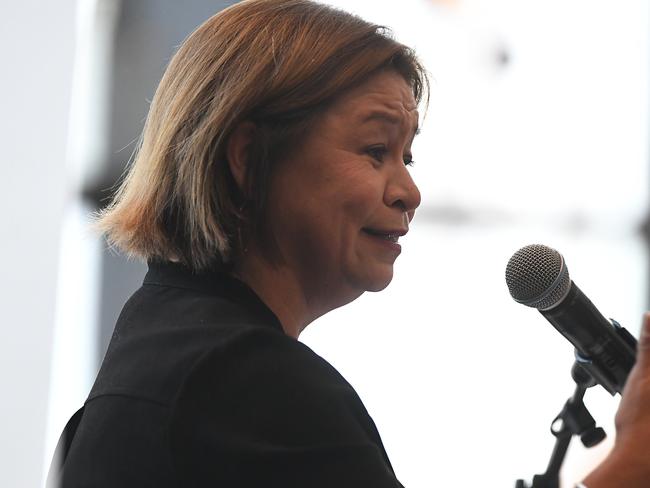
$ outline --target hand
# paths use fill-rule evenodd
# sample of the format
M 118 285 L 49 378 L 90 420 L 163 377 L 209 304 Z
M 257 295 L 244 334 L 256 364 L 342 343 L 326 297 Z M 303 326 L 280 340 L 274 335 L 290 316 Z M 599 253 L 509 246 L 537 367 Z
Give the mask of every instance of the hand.
M 627 380 L 615 420 L 617 434 L 614 448 L 606 460 L 593 472 L 585 479 L 584 484 L 590 488 L 610 487 L 619 486 L 629 488 L 646 487 L 650 486 L 650 312 L 645 312 L 640 338 L 638 343 L 636 363 Z
M 650 472 L 650 312 L 645 312 L 643 319 L 642 330 L 637 349 L 637 358 L 636 363 L 629 376 L 622 394 L 622 399 L 615 420 L 617 434 L 615 448 L 623 448 L 627 449 L 637 447 L 643 452 Z

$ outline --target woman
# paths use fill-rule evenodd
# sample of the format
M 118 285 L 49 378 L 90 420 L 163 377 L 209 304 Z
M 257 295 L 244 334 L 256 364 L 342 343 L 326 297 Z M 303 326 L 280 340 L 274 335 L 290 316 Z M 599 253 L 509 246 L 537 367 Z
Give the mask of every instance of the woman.
M 154 98 L 136 159 L 112 204 L 101 214 L 98 224 L 115 246 L 150 263 L 143 285 L 126 303 L 99 374 L 83 410 L 70 421 L 63 440 L 62 486 L 399 487 L 375 426 L 353 389 L 328 363 L 295 340 L 313 319 L 360 296 L 365 291 L 380 291 L 391 281 L 394 262 L 400 252 L 399 237 L 405 233 L 421 198 L 406 166 L 412 163 L 411 146 L 418 124 L 417 106 L 427 93 L 426 75 L 412 51 L 391 39 L 383 29 L 343 12 L 304 0 L 250 0 L 236 5 L 209 19 L 186 40 L 170 63 Z M 590 488 L 605 487 L 624 460 L 595 473 Z M 622 426 L 629 430 L 648 417 L 631 410 Z M 646 474 L 639 466 L 633 476 Z

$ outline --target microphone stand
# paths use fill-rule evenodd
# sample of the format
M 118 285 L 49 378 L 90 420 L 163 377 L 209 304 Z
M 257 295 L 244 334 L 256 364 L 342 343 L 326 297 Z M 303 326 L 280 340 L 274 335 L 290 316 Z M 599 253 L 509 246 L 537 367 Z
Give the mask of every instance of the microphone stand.
M 583 367 L 584 361 L 576 350 L 576 359 L 571 371 L 572 377 L 576 384 L 575 392 L 566 402 L 562 410 L 551 424 L 551 433 L 555 436 L 556 442 L 545 473 L 534 476 L 532 484 L 527 484 L 524 480 L 518 479 L 514 488 L 559 488 L 559 473 L 573 435 L 579 436 L 584 446 L 590 448 L 600 443 L 607 436 L 603 428 L 597 427 L 595 421 L 587 409 L 583 401 L 584 395 L 587 389 L 597 384 L 596 380 L 588 370 Z

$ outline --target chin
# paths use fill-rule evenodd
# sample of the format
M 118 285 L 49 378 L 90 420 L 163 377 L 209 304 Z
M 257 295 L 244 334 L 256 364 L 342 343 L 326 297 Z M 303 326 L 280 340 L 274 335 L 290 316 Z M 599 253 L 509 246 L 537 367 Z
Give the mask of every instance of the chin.
M 375 273 L 367 277 L 364 288 L 366 291 L 375 292 L 381 291 L 387 287 L 391 283 L 393 276 L 392 266 L 389 271 L 386 271 Z
M 354 290 L 360 294 L 367 292 L 376 292 L 381 291 L 387 287 L 391 282 L 393 278 L 393 265 L 386 263 L 372 263 L 372 265 L 367 265 L 347 268 L 343 274 L 343 278 L 350 290 Z
M 385 282 L 385 283 L 373 286 L 367 288 L 367 291 L 372 292 L 378 292 L 384 290 L 390 283 L 390 281 Z

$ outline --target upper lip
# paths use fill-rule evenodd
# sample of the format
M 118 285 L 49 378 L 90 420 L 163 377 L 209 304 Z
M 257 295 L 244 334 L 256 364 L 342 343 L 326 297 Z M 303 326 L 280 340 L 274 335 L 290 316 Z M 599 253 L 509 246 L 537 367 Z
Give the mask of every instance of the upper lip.
M 364 230 L 379 234 L 386 235 L 397 236 L 401 236 L 405 235 L 408 231 L 408 229 L 382 229 L 372 228 L 368 227 L 363 229 Z

